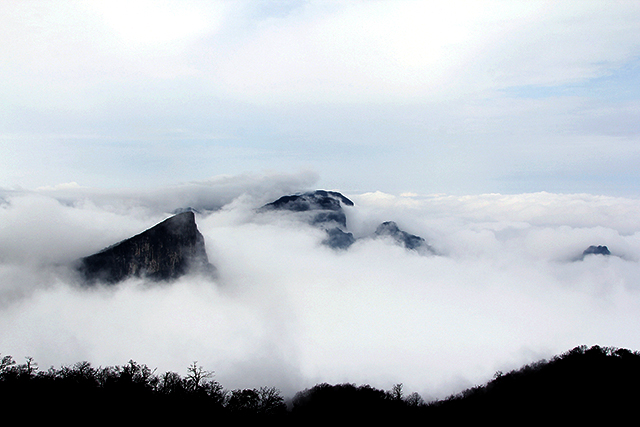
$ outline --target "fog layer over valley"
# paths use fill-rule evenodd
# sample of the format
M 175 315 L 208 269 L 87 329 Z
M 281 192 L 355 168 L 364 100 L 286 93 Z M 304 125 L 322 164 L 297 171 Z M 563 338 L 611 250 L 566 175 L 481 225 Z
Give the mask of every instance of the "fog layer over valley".
M 277 386 L 286 396 L 320 382 L 369 384 L 386 389 L 401 381 L 407 392 L 417 391 L 426 399 L 442 397 L 488 380 L 499 370 L 505 371 L 585 344 L 640 349 L 640 200 L 580 194 L 490 194 L 470 196 L 367 193 L 354 195 L 346 189 L 335 189 L 355 203 L 343 208 L 356 242 L 344 251 L 324 246 L 325 232 L 287 211 L 259 212 L 260 207 L 284 195 L 314 190 L 314 175 L 290 175 L 225 177 L 150 191 L 92 189 L 70 185 L 34 190 L 0 190 L 0 352 L 17 360 L 31 355 L 43 368 L 86 360 L 97 366 L 123 364 L 131 359 L 162 371 L 184 372 L 193 361 L 216 374 L 215 378 L 226 388 Z M 85 287 L 68 266 L 74 261 L 140 232 L 170 216 L 176 209 L 194 208 L 198 227 L 204 237 L 209 261 L 217 268 L 217 279 L 191 274 L 169 284 L 132 279 L 110 286 Z M 376 228 L 384 221 L 394 221 L 402 230 L 425 239 L 437 255 L 406 249 L 389 238 L 374 238 Z M 591 245 L 606 245 L 612 255 L 581 255 Z

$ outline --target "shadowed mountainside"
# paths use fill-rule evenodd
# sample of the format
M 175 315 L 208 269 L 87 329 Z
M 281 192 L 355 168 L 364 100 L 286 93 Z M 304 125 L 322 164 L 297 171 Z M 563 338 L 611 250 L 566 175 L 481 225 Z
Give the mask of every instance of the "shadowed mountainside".
M 438 417 L 452 421 L 468 421 L 480 419 L 505 422 L 523 418 L 532 423 L 544 423 L 565 421 L 589 423 L 598 420 L 621 420 L 635 412 L 640 398 L 640 353 L 622 349 L 594 346 L 590 348 L 579 346 L 548 361 L 537 362 L 508 373 L 497 372 L 493 380 L 483 386 L 473 388 L 431 405 Z
M 418 251 L 425 253 L 435 254 L 434 249 L 426 243 L 425 239 L 419 236 L 411 234 L 400 229 L 394 221 L 386 221 L 378 226 L 375 232 L 375 237 L 389 237 L 393 239 L 395 243 L 406 248 L 406 249 Z
M 208 261 L 205 247 L 204 238 L 197 228 L 194 211 L 186 211 L 173 216 L 143 232 L 94 254 L 79 260 L 78 270 L 84 278 L 90 283 L 98 281 L 109 283 L 115 283 L 131 277 L 144 277 L 154 280 L 170 280 L 175 279 L 191 271 L 200 271 L 212 274 L 215 269 Z
M 582 255 L 584 259 L 584 257 L 591 254 L 596 255 L 606 255 L 604 256 L 611 255 L 611 253 L 607 246 L 599 245 L 600 246 L 591 245 L 593 246 L 589 246 L 586 250 L 584 250 Z
M 262 212 L 283 210 L 297 213 L 310 224 L 324 229 L 328 237 L 322 242 L 326 245 L 335 249 L 346 249 L 356 241 L 353 234 L 347 231 L 347 217 L 341 205 L 351 206 L 355 204 L 343 195 L 337 192 L 322 190 L 293 195 L 283 196 L 276 200 L 261 207 L 258 211 Z
M 354 206 L 353 202 L 339 192 L 320 190 L 312 192 L 283 196 L 276 200 L 261 207 L 258 211 L 262 212 L 282 210 L 298 213 L 301 219 L 305 220 L 310 224 L 324 229 L 327 234 L 324 244 L 334 249 L 348 249 L 356 240 L 352 233 L 348 231 L 346 215 L 342 205 L 350 207 Z M 400 229 L 396 223 L 391 221 L 381 223 L 374 233 L 374 237 L 391 237 L 395 243 L 411 250 L 419 250 L 425 253 L 436 253 L 421 237 L 410 234 Z

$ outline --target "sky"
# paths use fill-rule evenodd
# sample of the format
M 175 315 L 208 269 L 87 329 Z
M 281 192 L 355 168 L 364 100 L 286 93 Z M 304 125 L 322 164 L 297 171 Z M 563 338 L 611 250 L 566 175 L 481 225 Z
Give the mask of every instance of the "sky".
M 399 382 L 429 400 L 490 380 L 496 371 L 508 371 L 584 344 L 640 349 L 640 200 L 636 193 L 638 179 L 640 3 L 629 1 L 321 1 L 107 1 L 8 1 L 0 2 L 0 354 L 34 358 L 42 369 L 86 360 L 99 367 L 135 361 L 182 374 L 196 360 L 227 388 L 277 386 L 287 395 L 320 382 L 369 384 L 386 389 Z M 115 287 L 82 288 L 70 269 L 71 262 L 145 230 L 186 206 L 195 208 L 209 257 L 220 273 L 216 280 L 191 275 L 165 286 L 134 278 Z M 287 215 L 258 214 L 255 209 L 281 196 L 320 188 L 339 191 L 356 204 L 345 209 L 349 229 L 359 240 L 345 252 L 322 246 L 323 232 Z M 389 220 L 425 239 L 438 255 L 417 254 L 371 235 L 379 223 Z M 580 256 L 589 245 L 607 245 L 613 256 Z
M 237 174 L 310 171 L 319 174 L 319 186 L 348 191 L 368 191 L 463 194 L 536 192 L 587 193 L 628 196 L 636 194 L 638 154 L 638 73 L 640 46 L 640 5 L 632 1 L 222 1 L 6 1 L 0 7 L 0 187 L 33 188 L 74 182 L 82 186 L 117 188 L 149 188 Z

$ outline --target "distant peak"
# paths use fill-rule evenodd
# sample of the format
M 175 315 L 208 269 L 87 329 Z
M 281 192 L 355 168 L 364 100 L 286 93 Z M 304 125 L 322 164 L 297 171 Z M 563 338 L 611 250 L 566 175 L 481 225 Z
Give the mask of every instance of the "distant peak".
M 263 206 L 261 210 L 286 210 L 299 212 L 313 210 L 341 210 L 341 203 L 347 206 L 354 206 L 353 202 L 340 193 L 332 191 L 320 190 L 315 191 L 283 196 L 276 200 Z
M 591 245 L 593 246 L 589 246 L 583 253 L 583 256 L 590 255 L 590 254 L 603 255 L 611 255 L 611 253 L 608 248 L 607 246 L 601 245 L 603 246 L 599 246 Z
M 182 207 L 184 208 L 179 208 L 174 210 L 172 213 L 175 215 L 187 212 L 192 212 L 196 214 L 202 213 L 201 212 L 194 208 L 190 207 Z
M 422 248 L 432 253 L 433 251 L 422 237 L 408 233 L 400 229 L 394 221 L 387 221 L 380 224 L 375 231 L 375 236 L 388 236 L 393 238 L 398 243 L 408 249 L 416 250 Z
M 384 235 L 395 234 L 400 232 L 400 230 L 396 223 L 393 221 L 385 221 L 378 226 L 375 233 L 378 235 Z

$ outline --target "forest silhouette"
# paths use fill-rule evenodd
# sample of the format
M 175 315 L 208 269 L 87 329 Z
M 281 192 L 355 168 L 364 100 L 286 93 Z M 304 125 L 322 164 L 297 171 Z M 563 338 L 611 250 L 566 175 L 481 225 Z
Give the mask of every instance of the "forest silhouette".
M 17 363 L 12 356 L 3 356 L 0 361 L 0 398 L 6 413 L 22 414 L 21 421 L 48 422 L 56 420 L 71 422 L 105 421 L 135 423 L 181 423 L 195 421 L 251 421 L 268 420 L 288 424 L 312 421 L 335 424 L 369 423 L 376 424 L 399 421 L 449 423 L 485 421 L 497 424 L 566 422 L 625 421 L 636 413 L 640 400 L 640 353 L 625 349 L 595 346 L 580 346 L 549 360 L 542 360 L 507 373 L 497 372 L 491 381 L 437 401 L 425 402 L 417 392 L 404 396 L 402 384 L 397 384 L 389 390 L 382 390 L 366 385 L 322 383 L 298 392 L 288 402 L 275 387 L 228 390 L 214 379 L 214 373 L 206 370 L 195 362 L 187 368 L 186 377 L 174 372 L 157 373 L 147 366 L 131 360 L 123 366 L 95 367 L 85 360 L 70 366 L 41 370 L 32 358 L 27 357 L 24 363 Z

